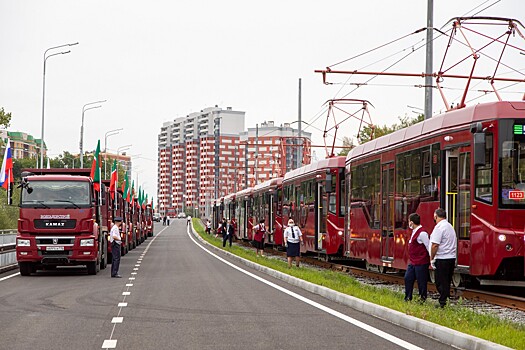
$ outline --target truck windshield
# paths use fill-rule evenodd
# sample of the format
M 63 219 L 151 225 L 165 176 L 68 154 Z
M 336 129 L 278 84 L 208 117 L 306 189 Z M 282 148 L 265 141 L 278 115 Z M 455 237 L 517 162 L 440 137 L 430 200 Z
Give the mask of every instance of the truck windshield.
M 500 132 L 499 149 L 500 167 L 501 165 L 500 176 L 500 207 L 505 208 L 525 208 L 525 120 L 501 120 L 499 127 Z
M 32 190 L 30 194 L 26 189 L 22 189 L 21 204 L 22 207 L 62 207 L 60 208 L 66 207 L 85 208 L 91 206 L 90 195 L 90 189 L 89 182 L 79 181 L 31 181 L 29 185 Z

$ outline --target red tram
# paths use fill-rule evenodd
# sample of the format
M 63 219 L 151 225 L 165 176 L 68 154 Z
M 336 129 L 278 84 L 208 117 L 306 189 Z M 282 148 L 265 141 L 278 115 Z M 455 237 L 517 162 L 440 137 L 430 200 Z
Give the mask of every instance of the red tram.
M 286 174 L 283 180 L 283 203 L 282 210 L 283 222 L 287 223 L 291 217 L 302 231 L 305 244 L 302 248 L 303 251 L 315 252 L 321 254 L 327 258 L 337 255 L 342 256 L 344 251 L 344 217 L 345 213 L 344 198 L 345 178 L 344 174 L 345 164 L 345 157 L 335 157 L 315 162 L 292 171 Z
M 283 246 L 283 230 L 284 232 L 282 214 L 282 186 L 283 178 L 275 178 L 266 181 L 254 187 L 253 191 L 254 223 L 257 224 L 259 220 L 264 219 L 266 228 L 268 233 L 266 239 L 266 243 Z
M 408 215 L 416 211 L 422 217 L 422 224 L 430 233 L 434 226 L 433 211 L 439 207 L 445 208 L 450 223 L 454 226 L 458 237 L 457 262 L 454 284 L 458 285 L 464 277 L 475 277 L 483 284 L 500 284 L 519 285 L 524 279 L 525 177 L 525 102 L 493 102 L 451 111 L 361 145 L 350 151 L 346 159 L 347 195 L 346 256 L 361 259 L 380 268 L 406 269 L 408 257 L 408 242 L 411 232 L 408 228 Z

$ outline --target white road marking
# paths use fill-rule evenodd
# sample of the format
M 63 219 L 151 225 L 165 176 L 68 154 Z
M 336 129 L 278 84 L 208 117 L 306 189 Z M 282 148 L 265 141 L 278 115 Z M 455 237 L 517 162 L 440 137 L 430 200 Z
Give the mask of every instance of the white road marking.
M 123 321 L 123 317 L 113 317 L 112 321 L 110 322 L 113 323 L 122 323 Z
M 135 267 L 140 267 L 140 264 L 136 264 Z
M 130 283 L 131 284 L 126 284 L 126 287 L 131 287 L 134 285 Z
M 137 267 L 133 268 L 134 271 L 138 271 L 139 269 L 140 268 L 135 268 Z
M 116 338 L 112 340 L 115 329 L 117 323 L 122 323 L 123 317 L 120 317 L 121 309 L 129 304 L 125 300 L 127 295 L 130 295 L 130 292 L 123 292 L 122 295 L 124 295 L 123 301 L 118 304 L 119 309 L 117 318 L 116 316 L 112 319 L 113 327 L 109 339 L 105 340 L 102 346 L 103 349 L 112 349 L 116 348 L 117 342 Z M 141 260 L 145 253 L 146 253 L 147 249 L 155 240 L 167 227 L 159 232 L 150 242 L 147 247 L 142 254 Z M 129 277 L 130 282 L 131 281 L 135 280 L 135 277 Z M 128 288 L 134 284 L 125 284 Z M 113 322 L 116 319 L 120 319 L 120 322 Z M 136 275 L 136 272 L 132 272 L 131 275 Z
M 237 270 L 263 283 L 310 305 L 334 316 L 349 323 L 384 339 L 406 349 L 413 350 L 424 350 L 417 346 L 387 333 L 369 325 L 323 305 L 298 294 L 256 275 L 239 267 L 210 251 L 196 241 L 190 232 L 190 228 L 188 227 L 187 233 L 191 240 L 200 248 L 215 258 Z
M 5 277 L 0 278 L 0 282 L 19 275 L 21 274 L 19 272 Z
M 117 340 L 111 340 L 107 339 L 109 340 L 104 340 L 102 347 L 102 349 L 112 349 L 116 348 L 117 342 Z

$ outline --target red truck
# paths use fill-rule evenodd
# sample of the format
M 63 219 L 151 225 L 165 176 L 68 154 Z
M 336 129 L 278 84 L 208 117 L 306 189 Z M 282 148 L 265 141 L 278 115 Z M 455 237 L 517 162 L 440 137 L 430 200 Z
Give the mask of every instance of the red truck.
M 105 205 L 105 185 L 100 192 L 95 191 L 93 183 L 89 176 L 91 169 L 26 169 L 22 174 L 20 208 L 17 239 L 16 253 L 21 275 L 26 276 L 40 269 L 76 265 L 86 265 L 88 274 L 94 275 L 101 269 L 106 268 L 108 261 L 107 257 L 108 233 L 107 228 L 103 230 L 101 204 Z
M 153 235 L 154 223 L 153 212 L 151 204 L 147 204 L 145 210 L 146 231 L 146 237 L 152 237 Z

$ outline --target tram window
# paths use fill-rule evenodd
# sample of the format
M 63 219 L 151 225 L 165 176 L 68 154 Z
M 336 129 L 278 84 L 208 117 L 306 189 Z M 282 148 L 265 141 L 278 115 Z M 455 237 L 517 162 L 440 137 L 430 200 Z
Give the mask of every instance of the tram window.
M 524 127 L 522 122 L 516 123 L 512 120 L 501 120 L 499 127 L 499 158 L 501 166 L 500 173 L 500 206 L 504 208 L 523 208 L 525 204 L 525 200 L 524 196 L 525 190 L 525 135 L 523 132 Z
M 430 176 L 431 165 L 430 158 L 430 151 L 423 151 L 421 155 L 422 155 L 422 176 Z
M 335 214 L 336 214 L 337 209 L 336 204 L 336 197 L 335 193 L 332 193 L 328 194 L 329 198 L 329 207 L 328 209 L 330 213 Z
M 475 173 L 475 199 L 487 203 L 492 204 L 492 191 L 493 187 L 492 185 L 493 159 L 492 155 L 493 151 L 493 135 L 487 132 L 486 137 L 485 153 L 486 153 L 485 159 L 486 161 L 485 165 L 480 165 L 476 166 Z
M 345 213 L 345 186 L 346 182 L 345 181 L 344 174 L 341 172 L 339 175 L 341 180 L 340 183 L 340 187 L 339 196 L 340 200 L 339 211 L 339 216 L 344 217 Z

